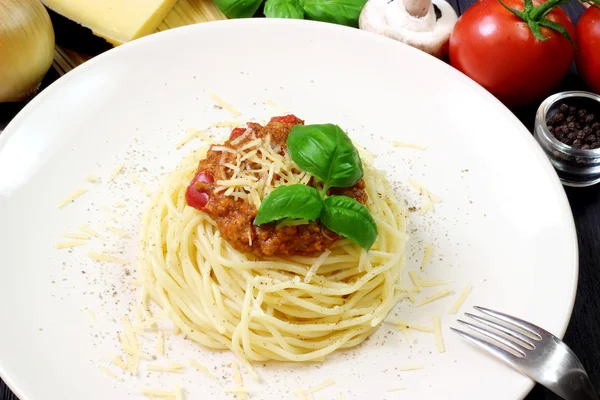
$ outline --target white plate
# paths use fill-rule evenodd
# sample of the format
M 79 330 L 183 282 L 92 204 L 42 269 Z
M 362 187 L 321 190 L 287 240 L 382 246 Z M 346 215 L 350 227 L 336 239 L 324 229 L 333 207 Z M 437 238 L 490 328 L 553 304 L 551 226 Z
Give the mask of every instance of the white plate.
M 27 106 L 0 137 L 0 374 L 22 400 L 141 399 L 140 386 L 169 390 L 179 381 L 190 398 L 216 399 L 226 397 L 224 389 L 190 367 L 183 374 L 145 373 L 116 382 L 101 372 L 101 364 L 114 370 L 109 357 L 118 352 L 117 333 L 121 328 L 121 319 L 136 296 L 132 279 L 121 265 L 91 261 L 85 253 L 110 248 L 122 249 L 133 270 L 139 216 L 148 200 L 128 175 L 132 172 L 153 191 L 178 160 L 201 142 L 197 139 L 176 151 L 175 146 L 191 127 L 205 129 L 213 122 L 235 120 L 230 112 L 213 106 L 212 91 L 243 112 L 239 120 L 263 120 L 282 112 L 264 101 L 271 98 L 310 123 L 333 122 L 347 129 L 352 137 L 379 155 L 378 165 L 388 171 L 408 205 L 419 207 L 423 200 L 405 180 L 412 176 L 443 200 L 424 218 L 412 212 L 409 268 L 419 268 L 425 244 L 434 242 L 434 253 L 424 278 L 452 280 L 453 295 L 417 309 L 404 301 L 393 312 L 402 318 L 430 326 L 433 313 L 441 314 L 446 353 L 437 353 L 432 333 L 413 332 L 416 341 L 410 348 L 403 334 L 386 324 L 368 341 L 352 351 L 340 352 L 322 365 L 269 364 L 256 366 L 265 383 L 253 382 L 247 374 L 244 379 L 256 399 L 292 398 L 296 386 L 306 388 L 332 377 L 336 383 L 316 393 L 316 398 L 394 399 L 513 399 L 525 396 L 533 382 L 467 344 L 449 330 L 457 318 L 448 311 L 466 284 L 474 287 L 462 311 L 476 304 L 515 314 L 562 336 L 570 318 L 577 281 L 576 235 L 569 207 L 556 175 L 529 133 L 508 110 L 473 82 L 440 61 L 391 40 L 349 28 L 302 21 L 242 20 L 202 24 L 153 35 L 103 54 L 59 80 Z M 202 362 L 231 388 L 230 352 L 211 352 L 179 337 L 170 336 L 168 359 L 186 364 L 191 357 Z M 92 239 L 88 245 L 68 250 L 54 249 L 62 233 L 75 232 L 82 223 L 102 231 L 108 240 Z M 103 229 L 105 204 L 111 207 L 119 200 L 127 201 L 126 208 L 114 208 L 124 221 L 111 224 L 124 227 L 130 237 L 124 240 Z M 83 185 L 91 190 L 60 211 L 56 206 L 62 198 Z M 426 151 L 392 147 L 392 140 L 427 145 Z M 153 333 L 144 335 L 144 347 L 152 354 L 155 341 Z M 106 177 L 122 162 L 125 170 L 109 184 Z M 400 372 L 398 366 L 420 364 L 424 370 Z M 103 184 L 86 183 L 88 173 L 103 177 Z M 208 133 L 224 138 L 229 130 L 216 128 Z M 403 393 L 385 391 L 398 386 L 407 387 Z

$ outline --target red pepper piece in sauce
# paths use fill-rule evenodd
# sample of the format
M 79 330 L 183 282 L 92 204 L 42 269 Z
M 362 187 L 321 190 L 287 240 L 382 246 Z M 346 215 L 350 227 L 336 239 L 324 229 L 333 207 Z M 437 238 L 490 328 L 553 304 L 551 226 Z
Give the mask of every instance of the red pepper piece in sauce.
M 234 128 L 230 135 L 229 140 L 232 140 L 240 136 L 245 133 L 246 129 L 247 128 L 243 128 L 238 127 Z
M 289 115 L 276 117 L 272 117 L 270 121 L 271 122 L 280 122 L 288 124 L 292 124 L 294 125 L 301 124 L 304 122 L 303 121 L 292 114 Z
M 213 176 L 203 171 L 199 171 L 193 179 L 188 187 L 186 191 L 186 201 L 188 205 L 199 210 L 201 210 L 205 207 L 209 200 L 209 196 L 208 193 L 201 191 L 197 189 L 196 183 L 200 182 L 207 183 L 213 183 L 214 181 Z

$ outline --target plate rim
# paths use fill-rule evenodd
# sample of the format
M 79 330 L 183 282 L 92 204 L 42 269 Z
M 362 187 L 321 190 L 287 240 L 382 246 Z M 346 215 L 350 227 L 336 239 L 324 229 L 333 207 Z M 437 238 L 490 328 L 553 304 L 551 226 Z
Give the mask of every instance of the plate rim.
M 571 292 L 566 311 L 562 318 L 560 331 L 552 332 L 562 340 L 569 326 L 575 303 L 579 281 L 579 251 L 577 231 L 571 207 L 562 184 L 554 168 L 529 131 L 513 112 L 483 87 L 444 61 L 430 55 L 408 45 L 377 34 L 346 26 L 309 20 L 295 20 L 275 18 L 241 18 L 204 22 L 170 29 L 148 35 L 110 49 L 92 58 L 54 81 L 27 103 L 0 133 L 0 150 L 4 147 L 10 138 L 15 135 L 21 122 L 31 114 L 37 105 L 80 74 L 86 74 L 88 70 L 104 63 L 111 63 L 111 58 L 118 57 L 121 52 L 127 53 L 130 48 L 145 46 L 153 42 L 168 41 L 171 36 L 204 35 L 203 30 L 210 31 L 214 26 L 223 25 L 238 29 L 255 25 L 270 25 L 275 29 L 282 26 L 286 29 L 306 29 L 302 26 L 313 26 L 327 34 L 327 30 L 345 32 L 344 35 L 371 35 L 370 40 L 386 42 L 391 45 L 404 47 L 404 51 L 412 52 L 414 57 L 422 57 L 425 62 L 438 63 L 463 84 L 475 90 L 479 96 L 487 97 L 488 102 L 494 103 L 498 113 L 520 127 L 521 135 L 528 136 L 527 144 L 543 167 L 547 176 L 551 177 L 550 184 L 552 188 L 559 196 L 556 200 L 567 218 L 566 225 L 573 253 L 573 281 L 569 282 Z M 21 400 L 37 400 L 26 396 L 5 371 L 4 363 L 0 360 L 0 377 L 11 391 Z M 525 398 L 536 384 L 529 377 L 527 382 L 521 389 L 520 399 Z

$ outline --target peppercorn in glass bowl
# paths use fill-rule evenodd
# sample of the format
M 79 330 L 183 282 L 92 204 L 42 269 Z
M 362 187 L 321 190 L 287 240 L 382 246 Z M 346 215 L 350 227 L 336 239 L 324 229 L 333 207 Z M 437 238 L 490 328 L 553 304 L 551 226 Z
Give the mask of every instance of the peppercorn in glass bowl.
M 569 91 L 555 94 L 547 98 L 540 106 L 537 111 L 534 131 L 535 137 L 549 158 L 564 185 L 578 187 L 589 186 L 600 182 L 600 96 L 593 93 L 581 91 Z

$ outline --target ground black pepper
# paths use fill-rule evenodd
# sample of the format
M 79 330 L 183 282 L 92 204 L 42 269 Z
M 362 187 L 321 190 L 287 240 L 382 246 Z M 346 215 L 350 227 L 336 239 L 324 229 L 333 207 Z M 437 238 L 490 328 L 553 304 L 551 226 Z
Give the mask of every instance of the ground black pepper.
M 558 107 L 558 112 L 548 119 L 547 123 L 550 133 L 561 142 L 572 147 L 583 149 L 596 149 L 600 148 L 600 122 L 598 122 L 600 116 L 589 110 L 564 103 Z

